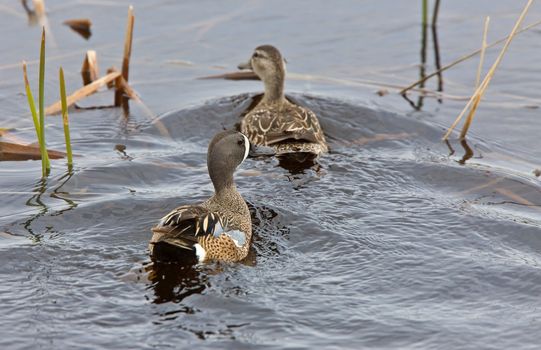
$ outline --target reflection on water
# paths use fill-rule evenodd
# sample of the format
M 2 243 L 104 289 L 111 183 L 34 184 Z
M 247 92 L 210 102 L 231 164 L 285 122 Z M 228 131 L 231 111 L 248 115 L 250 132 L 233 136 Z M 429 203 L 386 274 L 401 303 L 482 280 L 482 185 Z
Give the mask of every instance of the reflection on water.
M 33 240 L 39 242 L 43 235 L 40 233 L 36 233 L 32 227 L 33 223 L 44 216 L 48 215 L 52 217 L 61 215 L 68 211 L 72 210 L 79 205 L 73 200 L 69 198 L 70 193 L 62 190 L 63 186 L 73 177 L 74 173 L 73 168 L 69 167 L 67 172 L 58 179 L 54 179 L 47 177 L 41 178 L 37 183 L 33 191 L 34 193 L 26 202 L 26 206 L 38 209 L 36 213 L 23 222 L 22 225 L 28 233 L 34 237 Z M 51 187 L 48 197 L 60 200 L 66 204 L 66 207 L 58 210 L 52 210 L 43 197 L 49 189 Z M 54 181 L 54 185 L 50 184 Z
M 52 193 L 49 195 L 53 198 L 63 200 L 67 204 L 66 208 L 59 210 L 51 214 L 51 216 L 55 216 L 62 215 L 64 212 L 75 209 L 78 205 L 75 201 L 69 198 L 70 195 L 69 192 L 61 191 L 62 187 L 73 177 L 74 173 L 73 169 L 71 165 L 69 165 L 68 170 L 63 176 L 58 179 L 58 185 L 52 189 Z
M 35 233 L 32 228 L 32 223 L 39 218 L 45 215 L 49 210 L 48 206 L 43 202 L 42 197 L 45 192 L 47 188 L 48 178 L 43 176 L 38 182 L 34 190 L 35 194 L 30 197 L 26 202 L 26 205 L 30 207 L 34 207 L 38 209 L 36 214 L 27 219 L 23 224 L 23 226 L 28 233 L 32 236 L 34 241 L 39 242 L 42 236 L 42 233 Z
M 419 80 L 418 87 L 422 90 L 425 88 L 425 83 L 427 79 L 426 70 L 428 42 L 428 19 L 429 5 L 433 3 L 426 0 L 423 0 L 422 5 L 421 42 L 419 72 Z M 438 28 L 437 24 L 440 6 L 440 0 L 435 0 L 432 15 L 431 23 L 432 45 L 434 52 L 434 57 L 437 81 L 437 92 L 443 92 L 443 78 L 441 70 L 441 61 L 438 37 Z M 422 110 L 425 96 L 424 92 L 420 91 L 416 103 L 407 96 L 407 92 L 403 91 L 402 96 L 414 109 L 418 111 Z M 441 96 L 438 96 L 437 100 L 440 105 L 443 101 Z
M 318 161 L 318 157 L 311 153 L 294 153 L 290 154 L 286 154 L 278 156 L 279 166 L 287 170 L 293 175 L 299 174 L 303 174 L 307 169 L 314 169 L 316 172 L 320 166 L 317 161 Z
M 441 67 L 441 62 L 439 45 L 438 36 L 438 25 L 437 23 L 439 14 L 440 6 L 440 0 L 435 0 L 432 18 L 431 25 L 433 42 L 434 54 L 434 62 L 437 73 L 437 92 L 443 92 L 443 76 L 441 71 L 442 65 Z M 442 103 L 443 102 L 440 96 L 437 102 Z
M 178 303 L 182 302 L 184 298 L 194 294 L 199 294 L 203 292 L 207 286 L 206 275 L 199 270 L 202 270 L 195 265 L 195 259 L 187 259 L 188 261 L 169 262 L 165 263 L 161 262 L 153 262 L 144 267 L 148 274 L 148 278 L 151 283 L 150 287 L 154 293 L 153 303 L 159 304 L 166 302 L 173 302 Z
M 474 154 L 473 150 L 470 147 L 467 142 L 465 138 L 460 140 L 460 143 L 463 148 L 465 152 L 462 158 L 459 162 L 462 165 L 466 163 L 466 161 L 472 158 Z
M 469 145 L 466 139 L 467 138 L 461 138 L 459 142 L 464 151 L 464 155 L 462 157 L 458 162 L 459 164 L 463 165 L 470 159 L 474 156 L 474 153 L 472 149 Z M 449 150 L 449 156 L 453 156 L 455 153 L 455 151 L 451 144 L 447 139 L 443 142 L 445 143 Z

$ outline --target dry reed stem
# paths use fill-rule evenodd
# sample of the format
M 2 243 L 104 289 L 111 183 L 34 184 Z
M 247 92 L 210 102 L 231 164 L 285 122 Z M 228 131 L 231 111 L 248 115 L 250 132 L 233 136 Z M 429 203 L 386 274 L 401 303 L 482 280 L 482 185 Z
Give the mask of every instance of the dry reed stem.
M 124 52 L 121 73 L 122 71 L 122 76 L 127 83 L 129 80 L 129 68 L 132 46 L 133 33 L 134 21 L 133 6 L 129 6 L 128 12 L 128 16 L 124 46 Z M 114 102 L 115 106 L 120 106 L 122 99 L 122 91 L 119 86 L 116 86 L 115 97 Z
M 100 88 L 110 82 L 116 79 L 120 76 L 120 72 L 112 72 L 101 78 L 96 80 L 90 84 L 85 86 L 71 94 L 71 95 L 67 97 L 67 105 L 68 107 L 72 105 L 78 101 L 96 92 Z M 61 112 L 61 101 L 57 101 L 57 102 L 50 106 L 45 109 L 45 114 L 49 115 L 54 114 Z
M 480 100 L 482 96 L 486 90 L 495 72 L 502 60 L 512 40 L 516 34 L 518 29 L 524 18 L 529 8 L 533 2 L 533 0 L 529 0 L 519 17 L 512 30 L 509 36 L 496 60 L 485 77 L 483 81 L 471 97 L 468 103 L 444 136 L 442 140 L 447 140 L 449 136 L 458 123 L 462 118 L 466 111 L 472 104 L 472 103 L 478 99 Z M 475 104 L 477 107 L 478 103 Z
M 138 95 L 137 94 L 129 85 L 124 78 L 123 78 L 121 74 L 116 80 L 115 78 L 115 83 L 117 86 L 117 88 L 121 90 L 124 95 L 135 101 L 140 103 L 142 102 Z
M 479 87 L 482 68 L 484 63 L 484 59 L 487 42 L 486 40 L 488 31 L 488 27 L 490 19 L 491 18 L 487 16 L 485 20 L 483 34 L 482 45 L 479 63 L 476 78 L 476 89 Z M 470 127 L 473 120 L 474 115 L 481 100 L 481 94 L 478 94 L 473 104 L 467 117 L 461 132 L 460 137 L 462 139 L 464 139 Z
M 97 59 L 97 55 L 96 51 L 92 50 L 87 50 L 81 69 L 81 73 L 84 85 L 87 85 L 99 78 L 99 71 Z
M 88 29 L 92 26 L 92 23 L 90 19 L 86 18 L 82 18 L 80 19 L 73 19 L 64 21 L 63 24 L 68 26 L 77 28 Z
M 115 66 L 111 66 L 113 67 L 108 68 L 106 72 L 108 74 L 113 73 L 111 72 L 116 72 L 118 71 L 116 67 Z M 110 89 L 114 88 L 115 87 L 115 83 L 116 82 L 112 81 L 108 83 L 107 84 L 107 88 Z
M 484 59 L 485 53 L 487 46 L 487 40 L 488 28 L 490 20 L 490 19 L 489 15 L 485 18 L 483 34 L 482 43 L 479 62 L 476 78 L 476 85 L 475 83 L 476 88 L 479 86 L 481 77 L 482 68 L 484 63 Z
M 481 48 L 469 54 L 463 56 L 445 66 L 440 69 L 433 72 L 404 88 L 403 87 L 399 94 L 404 94 L 408 91 L 413 89 L 416 86 L 437 75 L 442 72 L 455 66 L 460 63 L 465 61 L 471 58 L 480 53 L 482 49 Z M 516 34 L 520 34 L 533 28 L 537 26 L 541 25 L 541 19 L 531 24 L 516 32 Z M 486 48 L 491 48 L 509 39 L 509 35 L 489 44 Z
M 483 91 L 475 97 L 474 101 L 471 107 L 467 117 L 460 134 L 460 139 L 464 139 L 470 127 L 473 120 L 473 118 L 481 100 L 482 94 L 485 92 Z
M 26 145 L 0 141 L 0 161 L 15 161 L 34 160 L 38 160 L 42 159 L 40 147 L 34 144 Z M 57 151 L 51 150 L 47 150 L 47 159 L 59 159 L 64 157 L 65 153 Z

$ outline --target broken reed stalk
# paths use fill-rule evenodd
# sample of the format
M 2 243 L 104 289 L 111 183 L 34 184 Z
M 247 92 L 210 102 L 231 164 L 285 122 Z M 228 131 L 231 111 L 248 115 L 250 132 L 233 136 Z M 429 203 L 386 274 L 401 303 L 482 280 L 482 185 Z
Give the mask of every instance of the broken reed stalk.
M 42 158 L 42 174 L 44 178 L 47 175 L 50 169 L 50 164 L 48 161 L 48 156 L 46 147 L 45 132 L 45 123 L 44 118 L 45 114 L 44 107 L 44 87 L 45 65 L 45 29 L 43 26 L 42 33 L 40 52 L 39 82 L 39 87 L 38 106 L 39 110 L 40 138 L 41 139 L 40 146 L 40 150 Z
M 429 79 L 469 59 L 480 53 L 482 49 L 481 48 L 477 50 L 461 57 L 438 70 L 427 75 L 421 79 L 400 90 L 399 94 L 403 94 Z M 522 29 L 517 31 L 516 34 L 520 34 L 533 28 L 537 26 L 541 25 L 541 19 L 527 26 Z M 509 35 L 487 45 L 487 49 L 491 48 L 509 39 Z
M 91 36 L 92 34 L 91 29 L 92 23 L 89 19 L 85 18 L 80 18 L 82 19 L 73 19 L 64 21 L 63 24 L 68 26 L 74 31 L 80 35 L 84 38 L 88 40 Z
M 73 93 L 67 97 L 67 105 L 68 107 L 72 105 L 78 101 L 92 94 L 96 91 L 103 86 L 116 79 L 120 76 L 120 72 L 112 72 L 101 78 L 96 80 L 90 84 L 83 87 Z M 57 102 L 50 106 L 45 109 L 45 112 L 47 115 L 59 113 L 62 109 L 61 101 L 57 101 Z
M 27 98 L 35 129 L 38 141 L 38 145 L 40 146 L 40 153 L 41 151 L 41 144 L 43 143 L 41 138 L 40 123 L 36 109 L 34 98 L 30 86 L 27 73 L 27 67 L 26 62 L 23 61 L 23 74 Z M 50 169 L 50 163 L 47 151 L 45 154 L 47 165 Z
M 129 79 L 129 68 L 132 46 L 132 42 L 134 22 L 133 6 L 129 6 L 127 23 L 125 40 L 124 47 L 124 52 L 121 73 L 122 71 L 122 76 L 127 83 Z M 122 101 L 123 91 L 120 86 L 116 86 L 115 97 L 114 102 L 115 106 L 120 106 Z
M 514 26 L 496 60 L 485 77 L 483 81 L 471 97 L 469 101 L 443 137 L 443 140 L 447 140 L 449 136 L 453 130 L 462 118 L 472 103 L 478 99 L 480 100 L 487 88 L 495 72 L 502 60 L 512 40 L 517 33 L 518 29 L 530 7 L 534 0 L 529 0 L 516 22 Z M 474 114 L 476 109 L 471 108 L 473 109 L 473 113 L 471 117 L 473 119 Z M 463 130 L 464 136 L 460 137 L 464 137 L 468 130 Z M 479 101 L 475 105 L 476 108 Z
M 68 108 L 66 98 L 66 94 L 64 74 L 62 67 L 60 67 L 59 72 L 60 94 L 62 108 L 63 126 L 65 139 L 66 149 L 68 164 L 68 169 L 71 170 L 73 163 L 70 135 L 69 126 L 68 112 Z
M 87 85 L 91 83 L 99 78 L 99 72 L 97 59 L 97 55 L 96 51 L 92 50 L 87 50 L 81 69 L 81 74 L 83 81 L 83 85 Z
M 17 143 L 0 141 L 0 157 L 2 160 L 13 161 L 39 160 L 42 159 L 39 146 L 31 144 L 29 145 L 23 144 L 17 141 Z M 60 159 L 66 156 L 64 153 L 53 150 L 48 150 L 48 159 Z
M 484 58 L 486 47 L 487 42 L 486 41 L 488 30 L 489 21 L 490 17 L 487 16 L 485 20 L 484 27 L 482 43 L 482 50 L 480 54 L 480 58 L 476 78 L 476 90 L 479 86 L 482 68 L 484 63 Z M 474 115 L 481 100 L 482 94 L 479 94 L 476 98 L 470 110 L 460 134 L 460 139 L 464 139 L 470 127 L 473 120 Z
M 115 79 L 115 84 L 117 84 L 119 89 L 128 97 L 139 103 L 143 103 L 142 102 L 137 94 L 131 87 L 123 77 L 121 74 L 119 77 Z

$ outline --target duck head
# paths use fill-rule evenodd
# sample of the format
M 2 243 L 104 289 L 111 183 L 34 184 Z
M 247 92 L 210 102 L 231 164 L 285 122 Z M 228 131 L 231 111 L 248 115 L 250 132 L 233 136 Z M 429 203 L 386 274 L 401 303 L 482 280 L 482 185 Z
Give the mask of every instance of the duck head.
M 238 69 L 251 69 L 263 82 L 265 86 L 265 93 L 263 99 L 268 102 L 281 101 L 284 97 L 284 83 L 286 71 L 285 61 L 278 49 L 270 45 L 262 45 L 255 49 L 249 61 L 243 64 L 238 65 Z
M 208 172 L 214 186 L 216 194 L 227 188 L 234 187 L 233 175 L 238 166 L 245 160 L 249 153 L 250 149 L 250 142 L 246 136 L 239 132 L 228 130 L 216 134 L 211 141 L 208 148 L 207 161 Z

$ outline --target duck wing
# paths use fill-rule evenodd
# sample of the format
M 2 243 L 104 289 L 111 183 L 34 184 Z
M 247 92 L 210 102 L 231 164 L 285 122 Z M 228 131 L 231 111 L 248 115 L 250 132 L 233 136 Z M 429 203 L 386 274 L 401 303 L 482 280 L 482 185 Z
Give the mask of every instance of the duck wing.
M 189 250 L 195 250 L 194 245 L 199 243 L 199 238 L 210 235 L 217 237 L 225 231 L 226 224 L 226 220 L 222 219 L 218 213 L 212 212 L 201 206 L 188 205 L 179 207 L 175 209 L 162 218 L 157 226 L 152 229 L 154 235 L 151 240 L 151 244 L 157 245 L 162 244 L 166 244 Z
M 309 109 L 289 103 L 282 107 L 271 107 L 265 106 L 255 109 L 247 115 L 241 123 L 241 130 L 250 140 L 253 144 L 271 146 L 282 143 L 293 142 L 298 142 L 317 143 L 322 145 L 326 145 L 325 138 L 316 115 Z
M 325 143 L 323 134 L 316 116 L 312 111 L 297 105 L 289 104 L 289 106 L 283 111 L 277 117 L 272 128 L 267 132 L 266 137 L 267 144 L 270 145 L 286 141 L 301 141 L 313 143 Z

